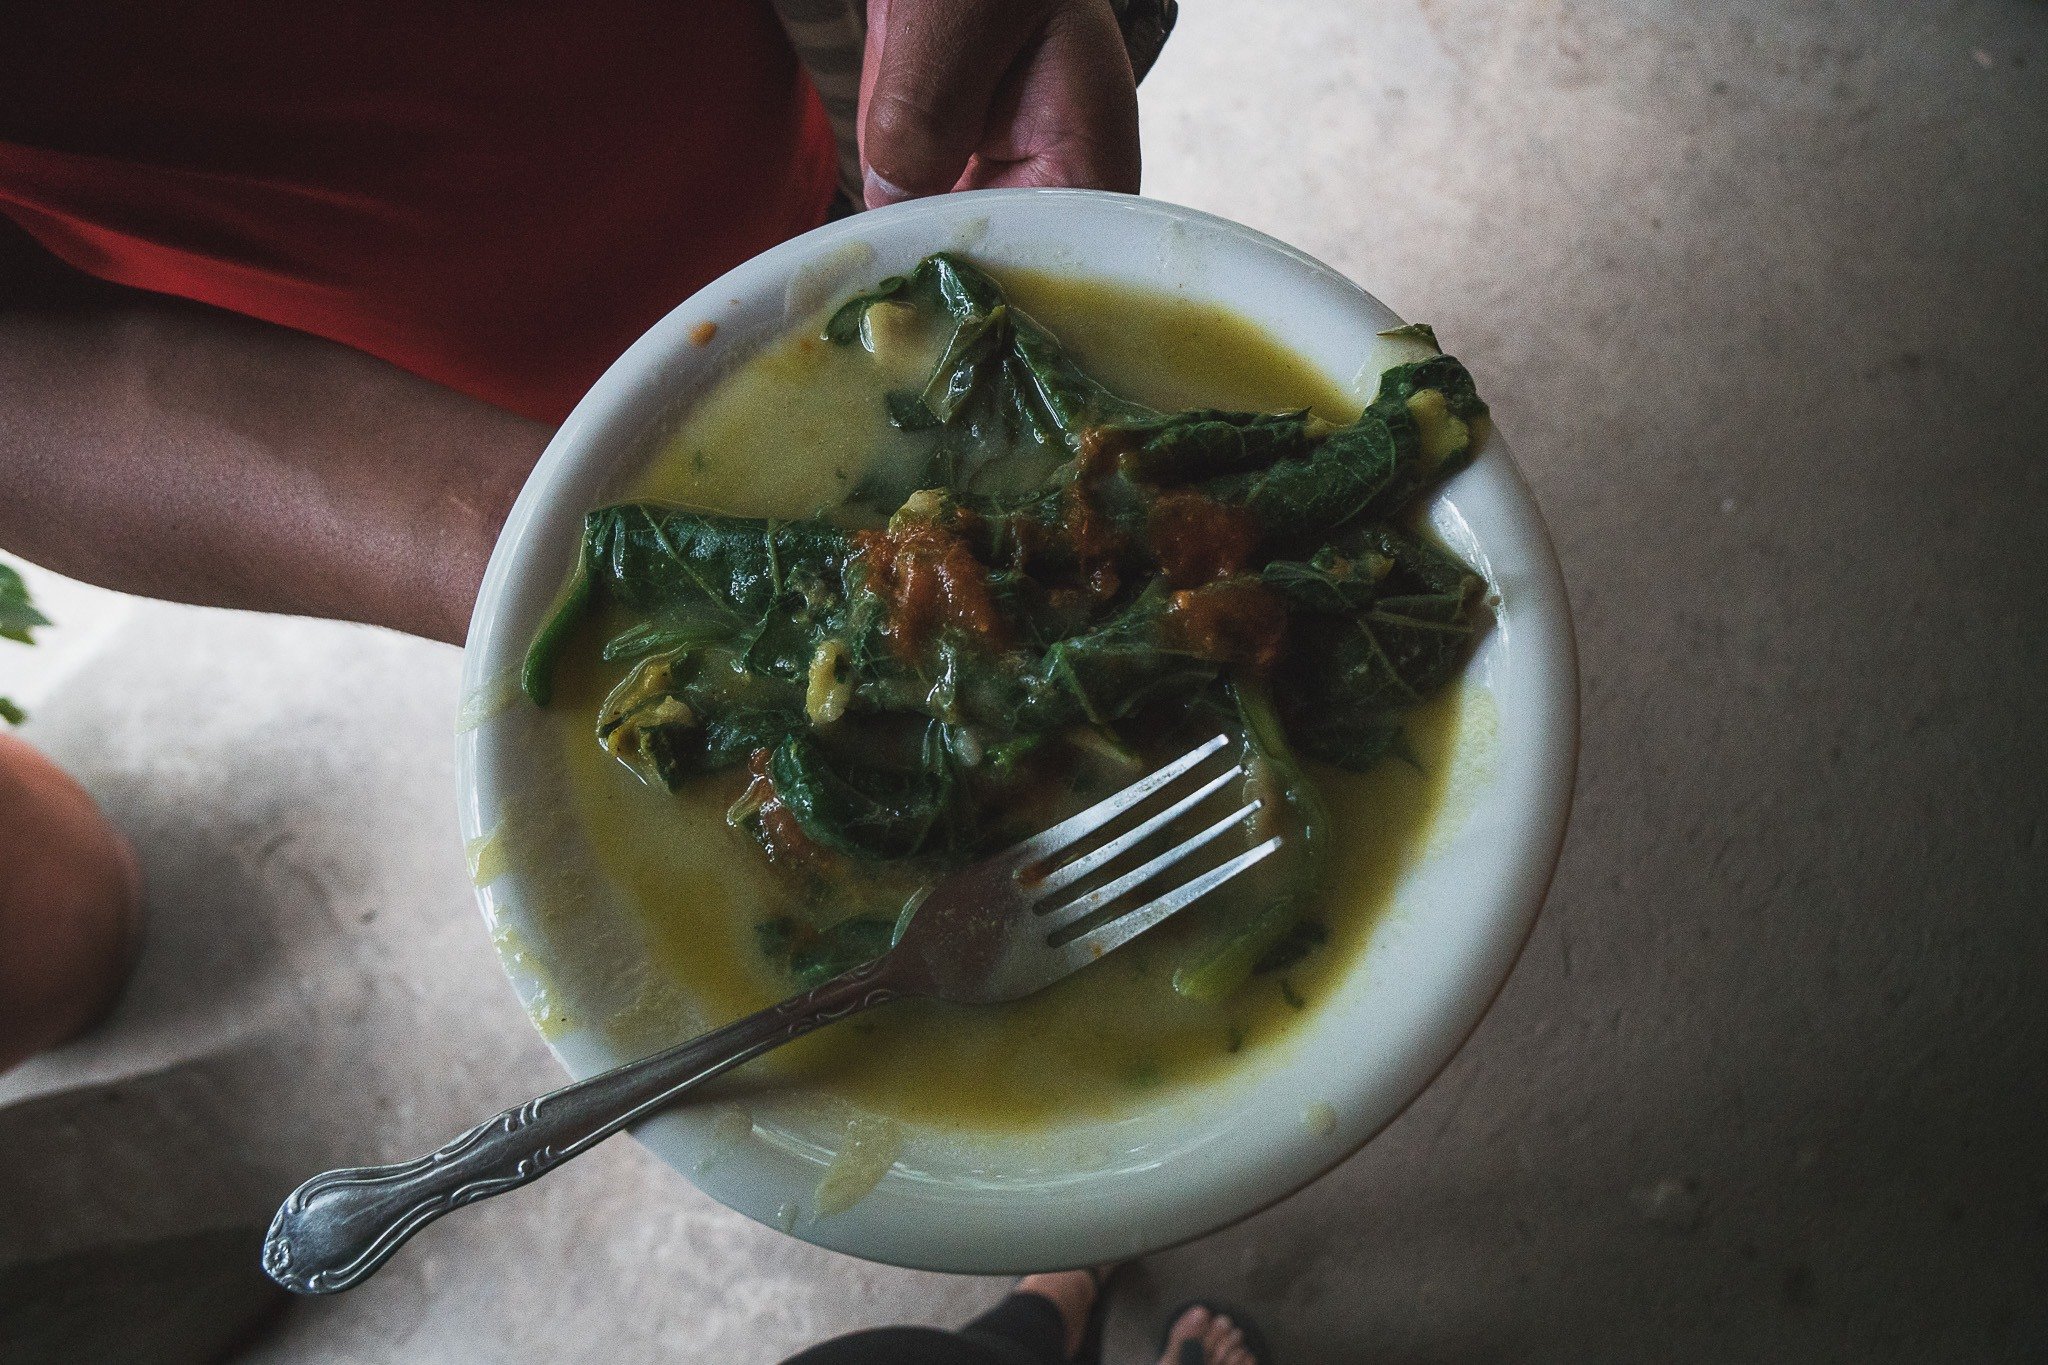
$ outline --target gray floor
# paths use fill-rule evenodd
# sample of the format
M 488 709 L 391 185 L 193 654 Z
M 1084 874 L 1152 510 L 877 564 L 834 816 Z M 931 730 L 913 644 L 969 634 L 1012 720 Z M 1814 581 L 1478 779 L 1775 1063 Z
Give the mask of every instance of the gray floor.
M 2048 9 L 2039 3 L 1677 5 L 1589 0 L 1419 0 L 1418 4 L 1195 0 L 1146 93 L 1149 191 L 1259 225 L 1334 263 L 1440 334 L 1480 375 L 1549 515 L 1571 584 L 1583 655 L 1585 740 L 1574 830 L 1545 919 L 1492 1016 L 1438 1084 L 1376 1143 L 1309 1193 L 1231 1231 L 1148 1262 L 1120 1293 L 1114 1360 L 1137 1361 L 1156 1306 L 1197 1292 L 1229 1296 L 1259 1313 L 1289 1361 L 1987 1361 L 2048 1355 L 2048 991 L 2048 770 L 2043 327 L 2048 278 Z M 136 992 L 108 1034 L 0 1082 L 0 1284 L 58 1324 L 75 1269 L 166 1259 L 223 1318 L 256 1310 L 242 1248 L 280 1190 L 316 1161 L 409 1149 L 552 1078 L 477 929 L 451 824 L 453 652 L 366 631 L 149 606 L 132 611 L 29 731 L 78 770 L 139 838 L 154 890 L 155 940 Z M 237 1360 L 393 1362 L 769 1361 L 828 1332 L 894 1320 L 955 1321 L 1001 1286 L 862 1266 L 741 1222 L 624 1142 L 437 1231 L 358 1296 L 286 1311 Z M 147 1039 L 173 1024 L 209 1039 L 197 1058 L 162 1068 Z

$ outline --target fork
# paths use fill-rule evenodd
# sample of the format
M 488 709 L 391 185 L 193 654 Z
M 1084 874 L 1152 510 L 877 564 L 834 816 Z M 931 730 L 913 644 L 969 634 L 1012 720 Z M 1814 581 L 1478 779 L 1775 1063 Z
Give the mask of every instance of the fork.
M 1039 992 L 1169 917 L 1271 855 L 1282 843 L 1277 834 L 1146 899 L 1135 897 L 1263 808 L 1257 797 L 1173 846 L 1085 890 L 1081 889 L 1245 773 L 1237 762 L 1205 779 L 1201 771 L 1228 741 L 1219 734 L 1113 795 L 1027 840 L 936 882 L 912 909 L 896 943 L 885 953 L 789 999 L 673 1048 L 558 1089 L 487 1120 L 431 1154 L 397 1164 L 332 1170 L 304 1182 L 281 1205 L 264 1242 L 262 1268 L 282 1287 L 305 1295 L 341 1292 L 367 1279 L 418 1229 L 451 1210 L 523 1186 L 711 1078 L 804 1034 L 895 998 L 918 997 L 990 1005 Z M 1132 814 L 1158 806 L 1099 844 L 1090 842 Z

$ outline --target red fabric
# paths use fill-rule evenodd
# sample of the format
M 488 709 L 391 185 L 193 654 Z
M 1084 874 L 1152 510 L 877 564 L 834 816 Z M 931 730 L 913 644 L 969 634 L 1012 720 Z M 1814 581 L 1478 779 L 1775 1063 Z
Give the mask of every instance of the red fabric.
M 835 181 L 830 127 L 770 11 L 758 0 L 341 0 L 321 5 L 235 0 L 8 0 L 0 5 L 0 209 L 62 260 L 107 280 L 201 301 L 353 345 L 436 381 L 541 420 L 557 421 L 633 337 L 701 285 L 763 248 L 821 222 Z

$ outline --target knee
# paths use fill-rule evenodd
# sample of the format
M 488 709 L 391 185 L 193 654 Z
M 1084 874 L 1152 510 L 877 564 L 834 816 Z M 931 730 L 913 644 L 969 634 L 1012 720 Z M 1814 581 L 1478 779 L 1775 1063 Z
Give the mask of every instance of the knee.
M 72 1037 L 98 1020 L 112 1004 L 128 974 L 139 936 L 141 909 L 140 879 L 133 851 L 80 785 L 26 742 L 0 733 L 0 1071 Z

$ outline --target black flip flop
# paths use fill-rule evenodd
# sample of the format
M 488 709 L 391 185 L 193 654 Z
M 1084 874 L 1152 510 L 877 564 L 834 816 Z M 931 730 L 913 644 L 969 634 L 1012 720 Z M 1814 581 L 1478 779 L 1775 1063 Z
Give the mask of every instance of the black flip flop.
M 1274 1358 L 1267 1340 L 1255 1322 L 1241 1310 L 1227 1303 L 1208 1298 L 1185 1301 L 1166 1315 L 1157 1341 L 1162 1359 L 1174 1325 L 1190 1309 L 1198 1307 L 1206 1309 L 1213 1316 L 1227 1317 L 1240 1333 L 1246 1349 L 1252 1356 L 1257 1365 L 1274 1365 Z M 1207 1355 L 1198 1342 L 1183 1342 L 1179 1357 L 1169 1365 L 1207 1365 Z

